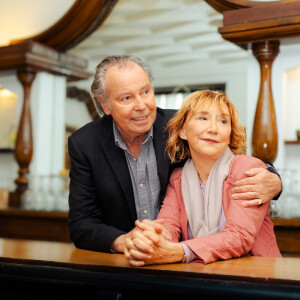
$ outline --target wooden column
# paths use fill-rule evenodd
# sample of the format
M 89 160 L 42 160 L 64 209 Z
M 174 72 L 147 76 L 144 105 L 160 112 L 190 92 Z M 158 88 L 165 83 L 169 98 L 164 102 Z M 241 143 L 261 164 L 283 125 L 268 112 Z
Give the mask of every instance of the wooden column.
M 278 41 L 266 41 L 262 42 L 257 42 L 252 44 L 252 50 L 260 65 L 261 76 L 260 89 L 256 110 L 252 136 L 252 155 L 264 161 L 274 162 L 277 156 L 278 140 L 275 110 L 273 100 L 271 81 L 272 65 L 274 60 L 278 54 L 280 42 Z
M 9 202 L 9 206 L 14 207 L 20 207 L 22 203 L 22 195 L 28 187 L 28 180 L 27 175 L 29 172 L 29 166 L 32 159 L 33 151 L 32 122 L 31 121 L 30 99 L 31 87 L 33 82 L 35 78 L 36 73 L 28 71 L 18 71 L 18 78 L 22 85 L 24 90 L 23 105 L 17 135 L 15 148 L 14 155 L 19 167 L 18 173 L 18 177 L 15 179 L 16 187 L 15 191 L 10 194 Z

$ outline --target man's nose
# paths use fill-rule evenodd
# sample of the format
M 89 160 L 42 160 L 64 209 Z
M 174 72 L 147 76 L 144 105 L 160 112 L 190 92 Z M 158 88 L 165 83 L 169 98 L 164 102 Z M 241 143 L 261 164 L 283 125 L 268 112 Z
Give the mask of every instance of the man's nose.
M 146 106 L 143 99 L 141 97 L 137 96 L 135 99 L 135 104 L 134 108 L 137 110 L 143 110 L 147 107 Z

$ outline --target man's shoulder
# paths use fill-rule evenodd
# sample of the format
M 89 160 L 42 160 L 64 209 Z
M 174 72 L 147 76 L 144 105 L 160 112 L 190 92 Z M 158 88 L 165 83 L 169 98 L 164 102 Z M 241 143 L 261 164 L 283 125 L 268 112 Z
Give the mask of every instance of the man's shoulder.
M 167 121 L 168 121 L 173 117 L 177 110 L 173 109 L 164 109 L 157 107 L 157 115 Z
M 83 139 L 84 137 L 89 138 L 99 136 L 99 135 L 102 131 L 106 130 L 106 128 L 110 126 L 111 120 L 105 116 L 99 120 L 90 122 L 86 124 L 80 128 L 75 131 L 70 137 L 72 139 Z

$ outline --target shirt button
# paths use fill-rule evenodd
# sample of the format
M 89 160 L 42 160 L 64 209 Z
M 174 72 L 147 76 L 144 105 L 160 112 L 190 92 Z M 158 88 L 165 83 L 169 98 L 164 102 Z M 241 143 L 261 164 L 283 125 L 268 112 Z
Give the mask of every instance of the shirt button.
M 142 182 L 139 186 L 142 188 L 143 187 L 143 183 Z
M 148 212 L 145 208 L 144 213 L 144 214 L 148 214 L 146 213 Z

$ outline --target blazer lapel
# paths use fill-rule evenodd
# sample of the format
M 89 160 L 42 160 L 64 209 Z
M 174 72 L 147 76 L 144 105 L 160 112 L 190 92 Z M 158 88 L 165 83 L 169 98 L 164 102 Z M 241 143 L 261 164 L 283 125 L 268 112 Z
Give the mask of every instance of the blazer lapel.
M 157 114 L 157 117 L 153 127 L 153 143 L 155 151 L 157 163 L 157 169 L 161 187 L 160 196 L 159 196 L 161 203 L 163 200 L 165 195 L 166 189 L 168 182 L 170 163 L 170 160 L 165 152 L 165 148 L 167 136 L 167 134 L 165 130 L 166 124 L 166 120 L 159 114 Z
M 107 119 L 103 127 L 102 136 L 100 140 L 100 145 L 103 149 L 108 161 L 112 168 L 117 180 L 119 183 L 122 189 L 130 209 L 131 214 L 134 221 L 137 219 L 136 209 L 131 179 L 127 164 L 125 155 L 123 150 L 116 146 L 114 138 L 112 122 L 112 117 L 106 117 Z

